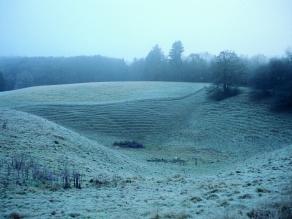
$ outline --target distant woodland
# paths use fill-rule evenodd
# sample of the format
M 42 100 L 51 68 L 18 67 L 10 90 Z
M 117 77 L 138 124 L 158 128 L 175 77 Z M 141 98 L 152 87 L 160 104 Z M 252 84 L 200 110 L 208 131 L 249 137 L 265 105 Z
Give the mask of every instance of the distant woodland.
M 268 58 L 263 55 L 259 55 L 251 57 L 241 56 L 232 51 L 223 51 L 216 55 L 212 55 L 208 53 L 193 53 L 188 55 L 184 55 L 184 48 L 181 41 L 177 41 L 172 44 L 171 50 L 166 55 L 157 44 L 150 51 L 145 58 L 135 59 L 130 63 L 126 63 L 123 59 L 119 59 L 100 56 L 53 57 L 4 57 L 0 58 L 0 91 L 18 89 L 33 86 L 106 81 L 166 81 L 189 82 L 209 82 L 221 89 L 224 93 L 229 91 L 231 87 L 244 86 L 248 86 L 253 88 L 256 99 L 271 97 L 275 98 L 278 105 L 292 106 L 292 51 L 287 51 L 285 56 L 278 58 Z

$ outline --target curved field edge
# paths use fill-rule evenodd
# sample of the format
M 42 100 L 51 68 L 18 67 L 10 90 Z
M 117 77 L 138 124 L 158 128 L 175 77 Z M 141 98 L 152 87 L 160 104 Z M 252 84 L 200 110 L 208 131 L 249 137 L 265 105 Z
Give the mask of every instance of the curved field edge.
M 26 88 L 18 90 L 4 92 L 0 93 L 0 107 L 13 107 L 27 105 L 50 104 L 102 104 L 136 100 L 168 98 L 178 98 L 194 92 L 208 85 L 205 83 L 194 83 L 172 82 L 97 82 L 93 83 L 72 84 L 66 85 L 59 85 L 41 86 Z

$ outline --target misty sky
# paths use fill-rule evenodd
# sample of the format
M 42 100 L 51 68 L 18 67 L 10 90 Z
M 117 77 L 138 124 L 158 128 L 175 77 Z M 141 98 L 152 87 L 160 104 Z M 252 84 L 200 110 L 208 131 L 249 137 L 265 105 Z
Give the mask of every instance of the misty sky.
M 147 0 L 32 0 L 0 0 L 0 56 L 16 55 L 25 56 L 61 56 L 90 55 L 97 54 L 130 60 L 134 57 L 144 57 L 155 44 L 159 44 L 167 55 L 173 41 L 181 40 L 185 48 L 185 54 L 207 51 L 216 54 L 220 51 L 226 49 L 233 50 L 240 54 L 253 55 L 259 53 L 271 56 L 284 54 L 285 50 L 292 45 L 292 0 Z

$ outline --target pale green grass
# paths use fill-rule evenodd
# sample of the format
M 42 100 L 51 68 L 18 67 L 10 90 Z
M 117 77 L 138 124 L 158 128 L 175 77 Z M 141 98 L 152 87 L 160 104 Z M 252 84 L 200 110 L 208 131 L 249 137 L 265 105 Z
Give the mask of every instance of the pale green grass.
M 186 83 L 164 82 L 98 82 L 96 83 L 90 83 L 76 84 L 62 85 L 40 86 L 5 92 L 0 93 L 0 107 L 29 105 L 48 104 L 97 104 L 118 102 L 135 100 L 165 98 L 174 98 L 183 96 L 197 91 L 207 85 L 203 83 Z

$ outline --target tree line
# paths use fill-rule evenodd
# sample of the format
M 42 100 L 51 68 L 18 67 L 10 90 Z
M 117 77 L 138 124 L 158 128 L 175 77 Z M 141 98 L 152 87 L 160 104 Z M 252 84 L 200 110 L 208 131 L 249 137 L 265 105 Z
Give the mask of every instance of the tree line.
M 81 56 L 77 57 L 8 57 L 0 58 L 0 90 L 10 90 L 33 86 L 44 85 L 66 84 L 73 83 L 79 83 L 101 81 L 113 81 L 124 80 L 128 67 L 123 60 L 98 56 Z
M 169 54 L 165 55 L 159 45 L 155 45 L 146 56 L 145 58 L 135 59 L 129 64 L 122 59 L 117 59 L 100 56 L 55 57 L 6 57 L 0 58 L 0 91 L 16 89 L 32 86 L 105 81 L 167 81 L 190 82 L 211 82 L 217 87 L 215 95 L 219 95 L 221 99 L 236 94 L 235 89 L 238 86 L 248 86 L 253 88 L 256 98 L 266 98 L 270 97 L 274 99 L 275 105 L 288 106 L 292 105 L 291 103 L 292 77 L 291 68 L 292 53 L 288 51 L 284 57 L 269 59 L 263 55 L 259 55 L 251 57 L 239 56 L 235 52 L 226 50 L 221 52 L 217 55 L 213 55 L 208 53 L 193 53 L 188 55 L 184 55 L 184 48 L 181 41 L 177 41 L 172 44 Z
M 272 99 L 272 107 L 277 110 L 281 110 L 292 109 L 292 52 L 287 50 L 286 56 L 282 58 L 275 58 L 271 59 L 268 63 L 261 65 L 257 68 L 252 76 L 250 81 L 250 85 L 254 90 L 254 97 L 257 99 Z

